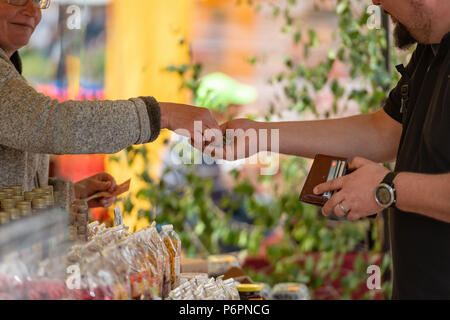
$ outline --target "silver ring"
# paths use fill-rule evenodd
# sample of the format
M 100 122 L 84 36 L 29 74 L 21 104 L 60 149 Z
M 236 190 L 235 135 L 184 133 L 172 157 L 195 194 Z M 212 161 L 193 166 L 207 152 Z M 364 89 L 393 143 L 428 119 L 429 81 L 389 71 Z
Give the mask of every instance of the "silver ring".
M 343 203 L 339 203 L 339 208 L 345 213 L 343 214 L 348 214 L 350 210 L 345 209 L 342 204 Z

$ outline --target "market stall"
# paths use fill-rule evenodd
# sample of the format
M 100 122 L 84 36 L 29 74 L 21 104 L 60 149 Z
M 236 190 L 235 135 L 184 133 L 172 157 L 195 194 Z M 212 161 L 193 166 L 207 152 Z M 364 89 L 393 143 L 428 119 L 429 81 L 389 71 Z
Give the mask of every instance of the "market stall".
M 182 258 L 182 243 L 172 225 L 156 226 L 155 221 L 148 227 L 133 233 L 123 223 L 123 216 L 118 206 L 115 211 L 115 227 L 108 227 L 95 221 L 90 223 L 87 199 L 72 201 L 69 211 L 58 189 L 48 185 L 25 192 L 20 185 L 0 190 L 0 299 L 39 300 L 47 299 L 52 300 L 70 299 L 76 300 L 212 300 L 310 299 L 307 287 L 299 284 L 282 284 L 275 286 L 271 292 L 267 285 L 254 282 L 244 274 L 237 255 L 211 255 L 207 260 Z

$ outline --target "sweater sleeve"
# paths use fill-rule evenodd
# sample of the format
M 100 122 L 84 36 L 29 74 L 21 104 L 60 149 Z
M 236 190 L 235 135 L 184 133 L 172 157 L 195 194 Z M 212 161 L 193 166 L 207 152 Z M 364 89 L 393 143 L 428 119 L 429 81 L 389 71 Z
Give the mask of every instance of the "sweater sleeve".
M 0 59 L 0 144 L 12 148 L 36 153 L 59 154 L 76 154 L 115 153 L 131 145 L 146 143 L 158 136 L 160 128 L 159 118 L 150 116 L 148 111 L 159 112 L 159 105 L 153 103 L 152 108 L 148 108 L 146 103 L 142 97 L 128 100 L 106 101 L 73 101 L 59 102 L 35 91 L 17 72 L 12 64 Z

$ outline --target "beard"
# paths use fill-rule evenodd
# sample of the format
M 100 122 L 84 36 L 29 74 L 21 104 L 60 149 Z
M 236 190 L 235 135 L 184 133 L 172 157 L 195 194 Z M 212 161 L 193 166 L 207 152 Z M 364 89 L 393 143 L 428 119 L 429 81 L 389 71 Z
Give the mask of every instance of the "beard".
M 397 22 L 395 27 L 394 32 L 395 43 L 397 47 L 403 50 L 405 50 L 409 48 L 416 43 L 417 43 L 417 41 L 411 34 L 403 24 L 399 22 Z

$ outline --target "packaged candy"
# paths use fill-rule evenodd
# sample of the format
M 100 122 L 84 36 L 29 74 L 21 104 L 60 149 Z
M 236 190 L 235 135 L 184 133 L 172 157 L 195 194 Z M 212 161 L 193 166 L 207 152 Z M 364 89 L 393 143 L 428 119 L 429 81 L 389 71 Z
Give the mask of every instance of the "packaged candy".
M 178 285 L 178 281 L 180 273 L 181 244 L 181 241 L 177 234 L 173 230 L 173 225 L 164 225 L 162 228 L 161 237 L 167 249 L 169 256 L 171 276 L 171 288 L 173 289 Z

